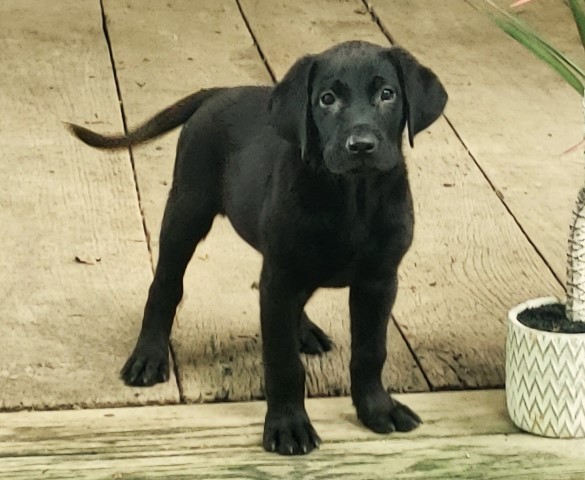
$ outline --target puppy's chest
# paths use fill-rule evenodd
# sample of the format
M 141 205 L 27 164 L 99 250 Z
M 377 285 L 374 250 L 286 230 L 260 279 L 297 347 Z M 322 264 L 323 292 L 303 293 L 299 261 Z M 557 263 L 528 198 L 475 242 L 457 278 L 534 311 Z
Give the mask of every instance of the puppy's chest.
M 355 181 L 340 185 L 312 182 L 310 177 L 303 182 L 299 182 L 292 188 L 279 188 L 266 223 L 271 253 L 276 253 L 282 263 L 289 266 L 322 286 L 344 286 L 366 270 L 377 270 L 391 264 L 396 265 L 409 246 L 412 238 L 412 204 L 406 182 L 385 183 L 375 184 L 375 180 L 359 182 Z
M 374 263 L 386 263 L 389 255 L 402 254 L 405 247 L 401 246 L 410 243 L 409 237 L 410 233 L 399 224 L 367 212 L 362 215 L 321 215 L 303 219 L 296 223 L 296 227 L 281 246 L 289 259 L 296 267 L 319 277 L 323 286 L 342 286 L 351 282 L 357 272 Z

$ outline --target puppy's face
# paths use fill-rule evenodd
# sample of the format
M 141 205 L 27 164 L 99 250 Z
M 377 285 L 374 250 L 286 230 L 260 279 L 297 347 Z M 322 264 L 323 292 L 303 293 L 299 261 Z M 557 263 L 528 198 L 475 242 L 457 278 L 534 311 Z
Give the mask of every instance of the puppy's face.
M 402 161 L 401 147 L 402 133 L 406 120 L 404 113 L 404 97 L 396 69 L 382 49 L 373 51 L 360 48 L 333 55 L 325 55 L 315 64 L 310 92 L 310 108 L 314 131 L 311 141 L 318 143 L 315 147 L 319 150 L 325 167 L 334 174 L 353 174 L 389 171 Z
M 361 41 L 352 41 L 339 44 L 318 55 L 309 55 L 298 60 L 273 91 L 270 103 L 271 120 L 279 135 L 300 147 L 302 158 L 317 168 L 324 168 L 334 174 L 349 175 L 388 172 L 403 162 L 401 150 L 403 129 L 408 125 L 408 137 L 411 145 L 416 134 L 430 125 L 441 115 L 447 100 L 447 93 L 433 72 L 419 63 L 410 53 L 399 47 L 387 48 Z

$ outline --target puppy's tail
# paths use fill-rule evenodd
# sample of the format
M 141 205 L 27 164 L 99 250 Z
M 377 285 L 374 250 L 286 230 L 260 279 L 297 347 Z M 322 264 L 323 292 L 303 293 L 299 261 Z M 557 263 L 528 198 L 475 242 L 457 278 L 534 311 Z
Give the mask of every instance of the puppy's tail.
M 86 144 L 96 148 L 105 149 L 118 149 L 142 143 L 155 138 L 185 123 L 196 111 L 207 100 L 217 93 L 222 88 L 213 88 L 201 90 L 182 99 L 158 113 L 146 122 L 124 135 L 103 135 L 81 126 L 70 123 L 65 123 L 70 132 Z

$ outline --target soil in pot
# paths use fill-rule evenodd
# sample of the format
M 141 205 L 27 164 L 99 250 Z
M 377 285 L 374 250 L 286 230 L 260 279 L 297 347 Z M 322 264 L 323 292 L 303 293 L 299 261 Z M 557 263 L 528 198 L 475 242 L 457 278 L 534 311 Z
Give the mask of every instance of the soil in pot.
M 517 317 L 518 321 L 530 328 L 548 332 L 563 333 L 585 333 L 585 322 L 573 322 L 567 319 L 565 313 L 565 305 L 558 303 L 554 303 L 533 308 L 529 308 L 519 313 Z

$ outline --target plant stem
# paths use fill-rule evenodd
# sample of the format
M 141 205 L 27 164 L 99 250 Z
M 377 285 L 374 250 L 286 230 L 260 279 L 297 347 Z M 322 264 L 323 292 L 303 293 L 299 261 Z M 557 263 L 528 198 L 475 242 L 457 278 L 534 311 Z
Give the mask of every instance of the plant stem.
M 568 245 L 567 280 L 567 296 L 566 315 L 569 320 L 576 322 L 585 322 L 585 183 L 579 191 L 577 201 L 573 211 L 573 215 L 570 229 Z M 585 93 L 582 102 L 582 106 L 584 118 L 584 128 L 585 126 Z

